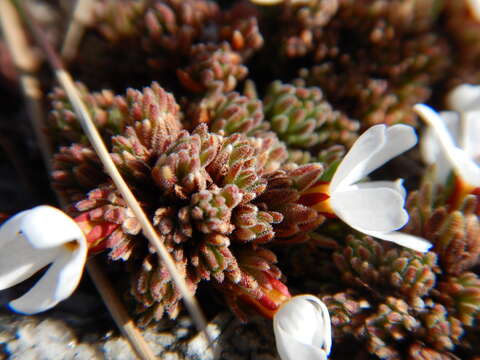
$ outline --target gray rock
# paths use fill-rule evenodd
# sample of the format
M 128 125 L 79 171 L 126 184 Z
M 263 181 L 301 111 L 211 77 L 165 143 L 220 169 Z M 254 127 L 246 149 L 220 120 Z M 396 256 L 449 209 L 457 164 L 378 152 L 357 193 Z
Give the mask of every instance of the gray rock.
M 68 312 L 57 312 L 53 311 L 41 316 L 23 316 L 11 313 L 0 313 L 0 359 L 23 360 L 51 360 L 55 359 L 76 360 L 98 359 L 115 360 L 135 360 L 136 357 L 127 341 L 114 330 L 103 332 L 87 327 L 79 330 L 75 325 L 82 324 L 80 317 Z M 183 315 L 178 321 L 155 324 L 142 331 L 145 339 L 159 359 L 170 360 L 212 360 L 216 359 L 229 360 L 254 359 L 263 360 L 277 360 L 271 328 L 271 321 L 259 318 L 254 318 L 250 324 L 243 324 L 227 311 L 216 316 L 208 325 L 207 329 L 214 342 L 213 348 L 208 346 L 208 342 L 203 335 L 197 333 L 190 319 Z M 88 324 L 94 320 L 84 318 L 83 323 Z M 169 323 L 171 329 L 165 330 Z

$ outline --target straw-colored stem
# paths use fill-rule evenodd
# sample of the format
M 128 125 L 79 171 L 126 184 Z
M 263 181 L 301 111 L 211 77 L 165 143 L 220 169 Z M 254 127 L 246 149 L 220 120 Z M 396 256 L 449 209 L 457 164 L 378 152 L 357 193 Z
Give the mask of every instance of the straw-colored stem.
M 75 8 L 68 26 L 61 50 L 61 55 L 64 61 L 69 62 L 75 57 L 82 39 L 85 32 L 85 28 L 92 20 L 92 15 L 94 4 L 94 0 L 77 0 Z
M 27 98 L 27 102 L 28 106 L 32 106 L 30 113 L 37 134 L 43 135 L 43 117 L 36 117 L 36 114 L 43 114 L 41 106 L 41 94 L 38 81 L 33 74 L 36 64 L 34 56 L 28 44 L 16 10 L 12 5 L 9 0 L 0 0 L 0 20 L 9 44 L 14 60 L 22 75 L 20 79 L 23 90 Z M 112 317 L 121 331 L 128 340 L 132 348 L 140 359 L 145 360 L 155 360 L 155 356 L 130 317 L 115 291 L 97 263 L 94 259 L 90 259 L 87 263 L 87 270 L 102 298 Z M 39 138 L 39 145 L 45 158 L 45 163 L 47 168 L 51 158 L 50 147 L 47 141 L 40 136 Z M 65 202 L 59 197 L 59 202 L 64 209 L 65 207 Z
M 107 279 L 95 258 L 90 258 L 87 264 L 87 269 L 91 278 L 92 278 L 104 302 L 107 306 L 109 311 L 125 337 L 130 340 L 130 343 L 133 349 L 139 358 L 145 360 L 157 359 L 151 349 L 145 341 L 135 324 L 129 316 L 119 298 L 108 279 Z
M 186 282 L 179 272 L 174 262 L 154 228 L 130 189 L 120 174 L 98 132 L 85 105 L 82 100 L 69 73 L 64 68 L 60 59 L 45 37 L 43 33 L 35 21 L 30 15 L 28 9 L 22 8 L 20 0 L 15 3 L 19 5 L 21 12 L 25 17 L 38 43 L 44 51 L 47 58 L 55 73 L 57 79 L 65 91 L 82 127 L 92 146 L 95 150 L 103 165 L 105 170 L 111 178 L 115 185 L 141 225 L 143 230 L 144 235 L 155 249 L 159 258 L 166 266 L 170 275 L 183 296 L 183 300 L 193 319 L 199 331 L 202 331 L 211 345 L 213 341 L 207 330 L 207 323 L 198 303 L 194 296 L 188 287 Z
M 96 128 L 86 107 L 82 101 L 71 77 L 64 69 L 56 69 L 55 73 L 59 82 L 64 89 L 80 122 L 85 133 L 100 159 L 105 169 L 115 184 L 117 188 L 133 213 L 142 226 L 143 233 L 154 247 L 159 257 L 159 260 L 164 262 L 170 274 L 183 297 L 183 300 L 193 319 L 199 331 L 206 331 L 207 327 L 207 323 L 198 303 L 183 278 L 178 271 L 174 262 L 154 228 L 138 202 L 119 172 L 112 159 Z M 211 341 L 209 334 L 205 333 L 210 343 Z

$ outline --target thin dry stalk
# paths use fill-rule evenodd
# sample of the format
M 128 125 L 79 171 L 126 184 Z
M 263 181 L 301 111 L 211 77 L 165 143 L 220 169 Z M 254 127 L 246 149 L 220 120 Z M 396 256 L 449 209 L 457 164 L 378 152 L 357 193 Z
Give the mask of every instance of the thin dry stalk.
M 111 284 L 105 276 L 95 259 L 90 259 L 87 263 L 87 270 L 101 296 L 118 327 L 127 339 L 138 357 L 143 360 L 155 360 L 155 356 L 130 317 Z M 16 10 L 8 0 L 0 0 L 0 20 L 4 30 L 8 28 L 10 40 L 11 51 L 17 66 L 21 72 L 22 76 L 27 76 L 26 85 L 31 84 L 30 79 L 35 79 L 39 89 L 39 82 L 33 74 L 34 70 L 38 63 L 33 61 L 35 58 L 28 44 Z M 40 100 L 41 96 L 33 98 L 32 102 L 37 99 L 36 106 L 30 113 L 32 121 L 37 122 L 38 127 L 34 127 L 45 137 L 41 130 L 43 126 L 43 118 Z M 39 137 L 39 144 L 47 167 L 50 162 L 51 154 L 48 141 L 40 141 L 41 137 Z M 27 96 L 32 93 L 35 95 L 42 94 L 35 91 L 35 87 L 25 86 L 22 81 L 22 88 Z M 60 197 L 59 202 L 64 209 L 65 205 Z M 38 113 L 41 117 L 34 117 Z M 25 69 L 30 69 L 29 73 Z
M 61 51 L 61 55 L 64 61 L 69 62 L 75 57 L 84 34 L 86 26 L 88 26 L 92 20 L 93 9 L 95 1 L 93 0 L 77 0 L 76 5 L 69 23 L 62 47 Z
M 154 354 L 150 347 L 142 336 L 132 319 L 129 316 L 126 310 L 112 286 L 110 282 L 104 274 L 96 259 L 92 258 L 87 262 L 87 269 L 99 292 L 105 304 L 109 304 L 108 309 L 125 337 L 130 340 L 130 344 L 139 358 L 147 360 L 156 359 Z
M 73 108 L 81 123 L 82 128 L 103 164 L 105 170 L 111 178 L 115 185 L 141 225 L 144 234 L 155 249 L 159 257 L 159 260 L 164 262 L 173 280 L 183 296 L 183 300 L 193 319 L 199 331 L 203 331 L 210 343 L 212 342 L 207 330 L 207 323 L 198 303 L 185 281 L 177 269 L 174 262 L 145 213 L 116 167 L 91 118 L 86 107 L 81 99 L 73 81 L 70 75 L 66 70 L 56 67 L 55 72 L 57 79 L 65 91 Z
M 45 165 L 50 171 L 51 147 L 50 143 L 44 131 L 45 121 L 42 109 L 42 101 L 43 95 L 41 90 L 40 83 L 35 73 L 39 69 L 40 62 L 38 58 L 32 50 L 22 29 L 20 19 L 15 10 L 8 1 L 0 0 L 0 24 L 8 47 L 15 65 L 19 72 L 21 88 L 26 101 L 27 110 L 35 133 Z
M 188 287 L 184 279 L 180 274 L 176 267 L 174 262 L 154 228 L 130 189 L 120 174 L 98 132 L 85 105 L 82 100 L 69 73 L 65 70 L 60 59 L 45 37 L 41 29 L 29 13 L 27 9 L 21 6 L 21 2 L 16 2 L 25 18 L 33 34 L 41 48 L 43 49 L 59 83 L 64 89 L 81 124 L 83 130 L 100 159 L 106 171 L 112 179 L 124 199 L 140 223 L 144 234 L 156 251 L 159 257 L 159 260 L 164 262 L 172 278 L 182 294 L 184 302 L 191 315 L 193 320 L 199 331 L 203 332 L 211 346 L 213 341 L 207 330 L 207 322 L 196 299 Z

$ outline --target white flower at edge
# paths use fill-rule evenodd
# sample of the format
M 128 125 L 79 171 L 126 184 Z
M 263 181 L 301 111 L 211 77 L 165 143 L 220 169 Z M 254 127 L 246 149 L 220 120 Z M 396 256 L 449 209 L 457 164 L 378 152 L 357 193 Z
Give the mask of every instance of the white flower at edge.
M 467 5 L 469 8 L 475 20 L 480 21 L 480 0 L 466 0 Z
M 472 187 L 480 187 L 480 166 L 475 162 L 480 156 L 480 111 L 466 111 L 458 113 L 451 111 L 446 111 L 439 114 L 429 107 L 423 104 L 416 104 L 414 109 L 428 125 L 422 143 L 422 155 L 427 163 L 435 163 L 437 168 L 437 181 L 440 183 L 445 183 L 447 177 L 452 169 L 464 182 Z
M 455 111 L 460 112 L 473 111 L 480 110 L 480 85 L 465 84 L 461 84 L 451 90 L 447 96 L 446 102 L 449 109 Z
M 11 287 L 25 280 L 47 265 L 52 264 L 41 278 L 29 291 L 19 298 L 8 303 L 12 310 L 26 314 L 33 314 L 48 310 L 71 295 L 76 288 L 82 275 L 87 255 L 87 244 L 83 233 L 74 220 L 58 209 L 48 206 L 38 206 L 32 209 L 20 212 L 5 222 L 0 228 L 0 290 Z
M 417 138 L 412 127 L 400 124 L 389 127 L 382 125 L 372 126 L 359 137 L 337 168 L 329 186 L 329 205 L 337 216 L 351 227 L 362 233 L 385 240 L 394 242 L 400 245 L 421 252 L 425 252 L 432 246 L 429 242 L 422 238 L 396 231 L 405 225 L 410 217 L 404 208 L 406 192 L 402 185 L 402 180 L 392 181 L 377 181 L 356 183 L 393 158 L 413 147 L 417 143 Z
M 277 5 L 282 3 L 286 1 L 284 0 L 249 0 L 253 3 L 257 5 L 269 6 L 273 5 Z M 290 0 L 290 3 L 295 5 L 298 4 L 303 5 L 307 5 L 313 1 L 311 0 Z
M 276 342 L 277 350 L 282 360 L 319 360 L 326 359 L 330 352 L 332 343 L 331 330 L 331 323 L 329 313 L 324 303 L 314 296 L 310 295 L 301 295 L 292 298 L 280 307 L 274 316 L 273 321 L 273 328 Z

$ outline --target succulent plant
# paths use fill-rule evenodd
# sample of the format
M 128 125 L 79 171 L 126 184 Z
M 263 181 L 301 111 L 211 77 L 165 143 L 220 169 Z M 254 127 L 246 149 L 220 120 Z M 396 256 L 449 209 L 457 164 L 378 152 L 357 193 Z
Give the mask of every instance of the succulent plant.
M 231 46 L 225 42 L 219 46 L 212 44 L 200 44 L 193 47 L 189 55 L 191 59 L 190 64 L 187 68 L 176 71 L 180 81 L 184 87 L 193 92 L 200 92 L 214 89 L 220 83 L 224 92 L 233 91 L 239 81 L 243 80 L 247 76 L 248 72 L 247 68 L 243 65 L 241 55 L 231 49 Z
M 467 195 L 461 202 L 460 210 L 449 211 L 449 205 L 444 203 L 448 197 L 449 189 L 435 191 L 434 186 L 427 176 L 420 190 L 411 194 L 407 205 L 413 218 L 407 228 L 410 232 L 418 234 L 430 240 L 435 245 L 434 250 L 439 256 L 444 272 L 455 275 L 471 268 L 478 263 L 480 252 L 480 244 L 479 240 L 480 226 L 479 219 L 476 210 L 478 200 L 475 195 Z
M 449 276 L 438 284 L 438 290 L 435 294 L 444 305 L 465 325 L 472 326 L 477 318 L 478 319 L 480 308 L 480 281 L 475 273 L 467 272 L 463 272 L 459 277 Z
M 439 304 L 435 304 L 428 312 L 421 315 L 425 333 L 422 335 L 427 343 L 431 344 L 434 349 L 439 350 L 453 350 L 460 337 L 463 335 L 463 329 L 460 320 L 450 315 L 449 314 L 445 307 Z
M 370 352 L 383 359 L 401 359 L 400 353 L 395 346 L 397 342 L 405 341 L 409 334 L 420 328 L 420 322 L 408 312 L 408 305 L 403 300 L 392 297 L 388 297 L 384 303 L 378 306 L 377 311 L 365 320 L 363 331 L 367 340 L 367 346 Z
M 211 131 L 217 133 L 225 135 L 231 135 L 237 132 L 243 133 L 250 136 L 256 135 L 269 129 L 269 124 L 264 121 L 263 104 L 259 99 L 251 99 L 236 92 L 222 93 L 217 87 L 213 92 L 206 95 L 197 105 L 196 103 L 191 111 L 195 124 L 207 123 Z
M 281 169 L 287 157 L 285 148 L 273 133 L 264 132 L 253 138 L 238 132 L 222 135 L 209 131 L 205 124 L 201 124 L 192 131 L 181 130 L 181 112 L 173 97 L 154 83 L 141 92 L 129 89 L 120 103 L 125 127 L 110 139 L 112 157 L 159 233 L 179 270 L 194 291 L 201 281 L 213 281 L 234 306 L 235 301 L 249 301 L 260 308 L 273 310 L 271 303 L 279 305 L 273 298 L 282 299 L 290 295 L 280 280 L 282 272 L 274 265 L 277 261 L 275 254 L 262 246 L 278 238 L 289 239 L 305 235 L 324 220 L 317 212 L 299 203 L 301 192 L 313 185 L 323 173 L 319 163 Z M 143 313 L 141 321 L 146 324 L 152 319 L 160 319 L 164 312 L 173 317 L 177 316 L 181 296 L 165 268 L 142 237 L 139 225 L 124 201 L 107 178 L 92 151 L 84 145 L 74 144 L 55 156 L 57 171 L 53 174 L 58 187 L 76 201 L 73 212 L 87 236 L 92 252 L 107 250 L 111 260 L 126 260 L 133 274 L 131 293 L 139 304 L 136 309 Z M 270 198 L 275 191 L 288 191 L 291 195 L 280 200 Z M 83 169 L 99 173 L 98 177 L 87 177 Z M 83 199 L 78 199 L 81 192 L 89 194 Z
M 76 86 L 80 94 L 81 98 L 86 105 L 96 126 L 99 130 L 104 140 L 108 143 L 113 135 L 117 134 L 123 131 L 126 125 L 126 111 L 127 106 L 123 97 L 119 96 L 115 96 L 113 92 L 109 90 L 104 90 L 100 92 L 90 93 L 87 87 L 81 83 L 77 83 Z M 49 115 L 50 136 L 54 138 L 57 143 L 64 144 L 68 144 L 74 142 L 88 144 L 88 141 L 77 119 L 73 109 L 66 95 L 65 91 L 60 88 L 55 88 L 49 96 L 53 108 Z
M 107 176 L 103 173 L 101 163 L 93 149 L 87 145 L 79 144 L 73 144 L 68 147 L 60 147 L 59 151 L 53 157 L 53 167 L 51 176 L 54 189 L 65 199 L 70 202 L 78 200 L 85 196 L 85 192 L 93 188 L 94 186 L 107 180 Z
M 278 136 L 290 146 L 294 148 L 308 149 L 320 144 L 342 144 L 351 145 L 356 138 L 356 132 L 358 125 L 355 121 L 348 119 L 345 115 L 333 110 L 331 106 L 324 98 L 321 90 L 315 87 L 307 88 L 300 86 L 294 86 L 277 81 L 271 85 L 264 100 L 265 106 L 265 117 L 270 122 L 272 130 L 276 132 Z

